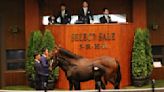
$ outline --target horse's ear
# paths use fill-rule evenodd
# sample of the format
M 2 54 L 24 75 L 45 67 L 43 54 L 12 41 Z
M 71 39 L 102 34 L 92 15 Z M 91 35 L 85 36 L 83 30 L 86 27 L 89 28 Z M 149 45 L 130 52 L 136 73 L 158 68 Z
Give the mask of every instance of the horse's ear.
M 58 47 L 55 46 L 52 51 L 52 55 L 55 55 L 58 51 Z
M 61 47 L 61 45 L 60 44 L 56 44 L 56 48 L 58 51 Z
M 54 48 L 54 52 L 57 53 L 60 48 L 57 44 L 56 44 Z

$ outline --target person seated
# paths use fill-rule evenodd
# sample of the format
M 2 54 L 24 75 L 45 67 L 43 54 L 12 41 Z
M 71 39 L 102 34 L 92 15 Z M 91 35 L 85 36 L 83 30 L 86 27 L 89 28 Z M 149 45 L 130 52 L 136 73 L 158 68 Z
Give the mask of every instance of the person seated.
M 109 10 L 106 8 L 104 8 L 103 11 L 103 15 L 104 16 L 100 17 L 100 23 L 111 23 L 112 21 L 111 22 L 111 17 L 109 15 Z
M 51 25 L 57 23 L 54 16 L 50 16 L 49 18 L 48 16 L 48 25 Z
M 61 21 L 60 20 L 60 24 L 70 24 L 71 20 L 71 16 L 70 12 L 66 9 L 66 5 L 65 4 L 61 4 L 60 6 L 60 10 L 56 17 L 56 22 L 59 17 Z
M 92 13 L 88 7 L 88 2 L 87 1 L 83 1 L 82 7 L 79 12 L 78 17 L 78 21 L 80 21 L 84 24 L 90 24 L 90 20 L 94 21 L 93 20 L 93 16 Z

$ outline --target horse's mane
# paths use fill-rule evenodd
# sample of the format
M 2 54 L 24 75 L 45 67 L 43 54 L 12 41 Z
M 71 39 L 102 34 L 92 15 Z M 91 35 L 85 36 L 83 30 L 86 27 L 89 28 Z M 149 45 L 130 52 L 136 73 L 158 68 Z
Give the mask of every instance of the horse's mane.
M 59 48 L 61 49 L 58 51 L 62 52 L 60 53 L 67 57 L 73 59 L 79 59 L 83 57 L 78 55 L 77 55 L 70 51 L 63 48 Z

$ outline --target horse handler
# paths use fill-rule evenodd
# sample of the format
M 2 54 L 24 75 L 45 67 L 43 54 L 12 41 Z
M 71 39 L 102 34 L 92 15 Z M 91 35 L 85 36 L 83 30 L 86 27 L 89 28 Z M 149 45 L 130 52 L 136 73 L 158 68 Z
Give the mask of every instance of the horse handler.
M 40 60 L 41 58 L 40 54 L 37 52 L 35 52 L 34 55 L 35 62 L 34 62 L 35 76 L 35 89 L 38 90 L 44 90 L 44 82 L 45 80 L 44 79 L 46 75 L 44 73 L 44 69 L 43 68 Z
M 43 82 L 42 83 L 43 88 L 44 86 L 44 90 L 47 90 L 48 83 L 49 71 L 50 73 L 49 68 L 49 62 L 48 61 L 49 53 L 47 48 L 43 48 L 42 51 L 41 62 L 43 70 L 44 76 L 42 78 Z

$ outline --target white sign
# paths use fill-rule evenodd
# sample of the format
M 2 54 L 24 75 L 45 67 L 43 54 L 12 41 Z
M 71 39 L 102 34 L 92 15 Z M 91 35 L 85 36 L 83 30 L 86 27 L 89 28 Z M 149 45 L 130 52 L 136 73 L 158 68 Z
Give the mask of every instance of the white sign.
M 154 63 L 153 61 L 153 65 L 155 68 L 159 68 L 162 67 L 161 61 L 155 61 Z

